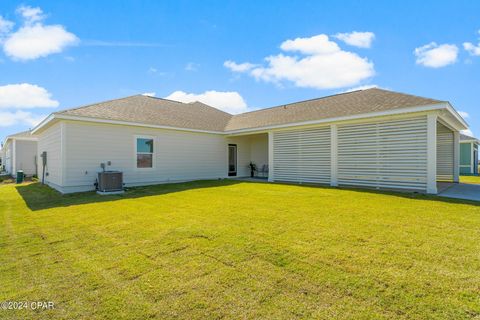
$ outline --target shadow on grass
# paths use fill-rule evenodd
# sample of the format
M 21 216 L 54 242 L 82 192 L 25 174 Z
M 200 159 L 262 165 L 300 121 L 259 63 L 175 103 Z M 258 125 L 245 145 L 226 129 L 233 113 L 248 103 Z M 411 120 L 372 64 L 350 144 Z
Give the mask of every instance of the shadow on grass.
M 84 204 L 114 201 L 124 199 L 131 199 L 172 193 L 195 189 L 216 187 L 234 185 L 240 183 L 258 183 L 258 182 L 239 180 L 203 180 L 181 183 L 163 184 L 141 187 L 128 188 L 124 194 L 103 196 L 97 194 L 93 191 L 63 195 L 48 186 L 38 183 L 16 186 L 17 190 L 29 208 L 33 211 L 58 207 L 64 207 Z M 468 200 L 449 198 L 410 192 L 390 191 L 361 188 L 345 187 L 339 188 L 321 185 L 305 184 L 279 183 L 276 181 L 275 185 L 289 185 L 306 188 L 341 190 L 362 193 L 381 194 L 415 200 L 421 200 L 436 201 L 448 203 L 473 205 L 480 206 L 480 202 Z
M 442 197 L 435 195 L 430 195 L 423 193 L 410 191 L 406 190 L 392 189 L 377 189 L 365 187 L 344 186 L 338 187 L 333 187 L 328 185 L 324 185 L 312 183 L 301 183 L 279 182 L 273 182 L 273 184 L 289 185 L 294 186 L 298 186 L 308 188 L 326 189 L 333 190 L 340 190 L 349 191 L 357 193 L 366 193 L 380 195 L 386 195 L 409 199 L 416 200 L 424 200 L 460 204 L 465 204 L 469 205 L 480 206 L 480 201 L 462 199 L 454 198 Z
M 107 202 L 125 199 L 129 199 L 166 194 L 194 189 L 233 185 L 244 181 L 232 180 L 204 180 L 182 183 L 177 183 L 163 184 L 141 187 L 126 188 L 125 194 L 115 195 L 98 195 L 95 191 L 67 194 L 62 194 L 46 185 L 38 183 L 33 183 L 25 185 L 20 185 L 15 187 L 25 202 L 29 209 L 33 211 L 59 207 L 65 207 L 93 203 Z
M 416 200 L 424 200 L 441 202 L 459 204 L 464 204 L 476 206 L 480 206 L 480 201 L 471 200 L 454 198 L 443 197 L 436 195 L 431 195 L 423 193 L 415 192 L 404 190 L 381 190 L 372 188 L 362 187 L 345 186 L 339 187 L 334 187 L 323 185 L 307 184 L 303 184 L 281 183 L 283 184 L 300 186 L 314 188 L 319 188 L 349 191 L 359 193 L 366 193 L 380 195 L 387 195 L 409 199 Z

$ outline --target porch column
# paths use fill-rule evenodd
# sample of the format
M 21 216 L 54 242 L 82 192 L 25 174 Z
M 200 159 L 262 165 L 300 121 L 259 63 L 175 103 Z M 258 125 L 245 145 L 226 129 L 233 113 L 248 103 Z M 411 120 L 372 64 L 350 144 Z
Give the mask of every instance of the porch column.
M 437 114 L 433 113 L 427 114 L 427 187 L 426 192 L 429 194 L 437 194 L 437 182 L 436 176 L 437 170 L 436 165 L 437 159 L 436 144 L 437 136 L 436 138 L 437 130 Z
M 12 139 L 12 144 L 10 157 L 11 169 L 12 172 L 11 173 L 12 176 L 16 177 L 16 164 L 17 160 L 16 149 L 16 139 Z
M 460 156 L 460 134 L 457 130 L 453 132 L 454 136 L 453 142 L 454 144 L 453 161 L 454 169 L 453 176 L 453 180 L 455 183 L 459 183 L 459 176 Z
M 338 186 L 338 163 L 337 159 L 338 149 L 337 128 L 337 124 L 332 124 L 330 127 L 331 139 L 330 137 L 331 148 L 330 153 L 331 151 L 331 156 L 330 165 L 331 169 L 330 176 L 330 185 L 333 186 Z
M 273 132 L 269 131 L 268 134 L 268 180 L 269 182 L 273 182 L 274 180 L 274 165 L 273 146 Z

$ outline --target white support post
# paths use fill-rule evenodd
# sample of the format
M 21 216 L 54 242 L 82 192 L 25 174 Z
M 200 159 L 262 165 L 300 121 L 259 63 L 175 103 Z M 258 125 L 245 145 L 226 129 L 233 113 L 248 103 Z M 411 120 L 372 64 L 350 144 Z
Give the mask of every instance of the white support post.
M 12 144 L 10 157 L 11 169 L 11 175 L 14 177 L 16 177 L 16 169 L 17 171 L 16 164 L 17 160 L 16 147 L 16 139 L 12 139 Z
M 453 180 L 455 183 L 459 183 L 459 176 L 460 156 L 460 134 L 458 131 L 454 131 L 454 151 L 453 161 L 454 165 Z
M 475 171 L 475 166 L 474 149 L 474 144 L 472 141 L 470 144 L 471 149 L 470 152 L 471 157 L 470 162 L 470 174 L 473 174 Z
M 436 164 L 437 160 L 437 136 L 437 114 L 433 113 L 427 115 L 427 188 L 426 192 L 429 194 L 437 194 L 437 177 L 436 179 L 437 172 L 437 168 Z
M 273 182 L 274 180 L 274 169 L 273 140 L 273 132 L 269 131 L 268 134 L 268 180 L 269 182 Z
M 65 120 L 60 123 L 60 130 L 61 136 L 60 134 L 61 142 L 60 147 L 61 175 L 60 180 L 62 184 L 61 186 L 64 187 L 66 184 L 66 136 L 67 132 Z
M 338 153 L 338 148 L 337 129 L 337 125 L 333 123 L 330 127 L 331 139 L 330 138 L 331 148 L 331 152 L 330 171 L 331 169 L 330 176 L 330 185 L 336 187 L 334 186 L 338 186 L 338 163 L 337 159 Z

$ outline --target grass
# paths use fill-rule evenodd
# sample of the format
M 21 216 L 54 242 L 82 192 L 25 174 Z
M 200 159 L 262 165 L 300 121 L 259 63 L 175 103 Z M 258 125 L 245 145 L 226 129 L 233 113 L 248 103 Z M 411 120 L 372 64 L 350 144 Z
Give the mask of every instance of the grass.
M 13 178 L 10 176 L 0 176 L 0 184 L 6 184 L 13 183 L 15 182 Z
M 11 184 L 16 182 L 16 179 L 9 175 L 4 175 L 0 176 L 0 185 L 3 184 Z M 24 181 L 27 182 L 37 181 L 37 178 L 29 176 L 28 177 L 24 177 Z
M 476 184 L 480 184 L 480 176 L 460 176 L 460 182 L 463 183 Z
M 53 301 L 56 309 L 43 311 L 19 310 L 0 310 L 0 319 L 136 319 L 159 318 L 199 319 L 242 318 L 295 319 L 328 318 L 345 319 L 478 319 L 480 314 L 480 207 L 476 204 L 421 195 L 386 193 L 274 184 L 219 181 L 205 181 L 132 189 L 122 196 L 103 197 L 90 193 L 61 196 L 47 187 L 34 184 L 0 186 L 0 300 L 26 301 L 39 300 Z

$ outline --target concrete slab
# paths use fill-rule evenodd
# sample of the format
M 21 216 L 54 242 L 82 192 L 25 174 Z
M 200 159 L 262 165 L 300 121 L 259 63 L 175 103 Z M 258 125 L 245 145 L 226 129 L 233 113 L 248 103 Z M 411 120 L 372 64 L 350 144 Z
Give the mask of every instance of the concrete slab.
M 474 184 L 456 183 L 451 185 L 440 192 L 439 192 L 438 196 L 444 197 L 461 199 L 468 200 L 480 201 L 480 184 Z
M 120 190 L 118 191 L 106 191 L 104 192 L 100 191 L 95 192 L 100 195 L 113 195 L 124 194 L 125 192 L 124 190 Z

